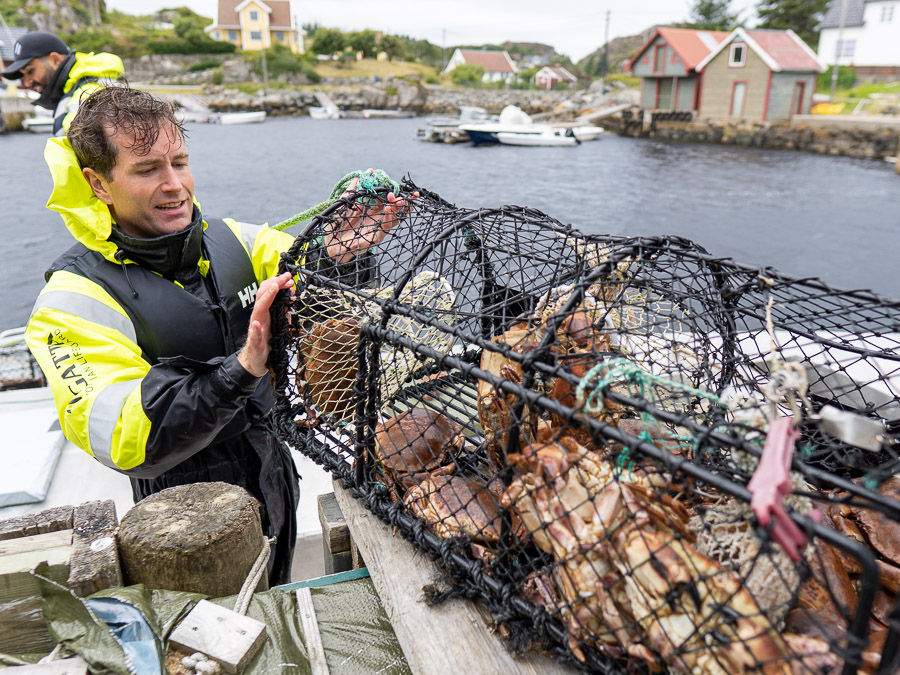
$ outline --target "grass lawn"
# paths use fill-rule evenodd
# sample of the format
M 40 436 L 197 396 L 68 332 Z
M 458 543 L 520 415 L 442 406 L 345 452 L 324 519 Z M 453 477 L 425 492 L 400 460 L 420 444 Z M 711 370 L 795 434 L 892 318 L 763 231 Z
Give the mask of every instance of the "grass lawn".
M 320 62 L 315 65 L 315 70 L 320 76 L 328 78 L 371 78 L 377 75 L 381 79 L 390 76 L 402 77 L 410 75 L 421 75 L 423 78 L 428 75 L 437 75 L 437 69 L 420 64 L 402 61 L 378 61 L 374 59 L 365 59 L 344 64 L 337 62 Z
M 860 83 L 849 89 L 838 89 L 835 93 L 835 104 L 843 104 L 843 108 L 838 114 L 850 114 L 859 108 L 859 113 L 880 114 L 887 106 L 897 107 L 900 102 L 900 80 L 891 82 L 866 82 Z M 830 95 L 830 87 L 819 87 L 815 93 L 822 95 Z

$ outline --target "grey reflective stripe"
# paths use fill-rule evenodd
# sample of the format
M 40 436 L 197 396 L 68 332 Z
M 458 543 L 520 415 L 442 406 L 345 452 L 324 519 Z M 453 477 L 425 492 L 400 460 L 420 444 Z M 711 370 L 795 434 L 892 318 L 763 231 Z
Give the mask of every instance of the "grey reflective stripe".
M 263 228 L 262 226 L 238 222 L 241 234 L 241 238 L 245 246 L 249 256 L 252 257 L 254 243 L 259 233 Z
M 108 385 L 97 394 L 91 409 L 88 426 L 90 445 L 95 458 L 106 466 L 117 468 L 111 457 L 113 435 L 127 397 L 140 385 L 140 380 L 131 380 Z
M 38 310 L 46 308 L 68 313 L 119 332 L 133 342 L 137 343 L 135 328 L 129 318 L 96 299 L 80 293 L 60 290 L 44 292 L 37 299 L 31 313 L 32 317 Z

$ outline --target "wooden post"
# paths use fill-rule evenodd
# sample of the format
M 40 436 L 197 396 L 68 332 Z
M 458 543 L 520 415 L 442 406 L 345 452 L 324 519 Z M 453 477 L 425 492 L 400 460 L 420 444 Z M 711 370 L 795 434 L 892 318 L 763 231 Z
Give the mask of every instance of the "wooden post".
M 268 545 L 262 531 L 257 502 L 242 488 L 221 482 L 191 484 L 167 489 L 146 498 L 134 506 L 122 519 L 118 535 L 122 568 L 127 584 L 141 583 L 150 588 L 196 592 L 215 597 L 237 594 L 264 545 Z M 267 578 L 264 574 L 259 585 L 262 590 L 267 589 Z
M 325 570 L 326 575 L 347 571 L 353 568 L 352 561 L 350 536 L 347 524 L 333 493 L 320 495 L 317 499 L 319 518 L 322 529 Z
M 114 500 L 88 502 L 75 508 L 73 518 L 73 547 L 67 585 L 78 597 L 85 597 L 105 588 L 122 586 L 122 575 L 116 543 L 116 530 L 118 525 Z

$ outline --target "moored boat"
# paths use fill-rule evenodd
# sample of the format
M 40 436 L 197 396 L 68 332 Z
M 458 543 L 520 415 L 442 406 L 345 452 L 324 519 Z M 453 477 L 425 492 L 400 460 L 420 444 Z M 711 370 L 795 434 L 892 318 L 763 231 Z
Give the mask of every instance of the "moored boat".
M 252 111 L 250 112 L 242 112 L 220 113 L 211 119 L 213 122 L 224 125 L 231 125 L 255 123 L 265 122 L 266 116 L 266 111 Z
M 571 131 L 554 130 L 550 129 L 537 133 L 498 132 L 497 135 L 498 142 L 505 145 L 526 146 L 571 147 L 581 143 Z

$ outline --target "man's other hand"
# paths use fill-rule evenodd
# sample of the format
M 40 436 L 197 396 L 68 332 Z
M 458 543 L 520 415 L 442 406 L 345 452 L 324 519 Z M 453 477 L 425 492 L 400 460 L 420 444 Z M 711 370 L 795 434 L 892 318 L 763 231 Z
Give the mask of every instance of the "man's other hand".
M 293 287 L 292 275 L 287 272 L 282 275 L 264 280 L 259 288 L 251 316 L 246 342 L 237 357 L 240 364 L 250 373 L 257 377 L 261 377 L 267 373 L 266 365 L 269 354 L 269 342 L 271 326 L 270 308 L 278 292 Z
M 381 242 L 392 228 L 400 221 L 410 205 L 392 192 L 387 194 L 385 202 L 380 202 L 374 207 L 367 207 L 361 203 L 353 205 L 342 221 L 334 225 L 334 229 L 326 235 L 325 243 L 327 255 L 339 264 L 347 263 Z M 353 179 L 343 197 L 356 191 L 358 179 Z M 419 196 L 416 192 L 413 197 Z

